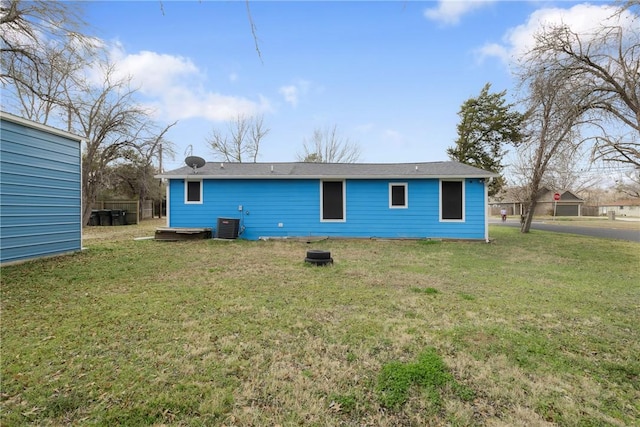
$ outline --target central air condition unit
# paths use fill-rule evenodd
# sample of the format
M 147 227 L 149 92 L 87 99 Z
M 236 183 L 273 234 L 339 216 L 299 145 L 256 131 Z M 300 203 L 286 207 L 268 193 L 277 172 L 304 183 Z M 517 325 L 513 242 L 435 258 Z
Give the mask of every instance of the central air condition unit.
M 217 221 L 216 234 L 216 238 L 227 239 L 234 239 L 238 238 L 239 224 L 239 219 L 229 218 L 218 218 Z

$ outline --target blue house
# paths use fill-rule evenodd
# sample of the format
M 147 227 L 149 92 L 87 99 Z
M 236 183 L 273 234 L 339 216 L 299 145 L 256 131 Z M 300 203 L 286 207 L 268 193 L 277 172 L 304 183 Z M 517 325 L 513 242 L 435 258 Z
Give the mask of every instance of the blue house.
M 157 176 L 168 180 L 167 191 L 167 225 L 172 228 L 219 227 L 230 220 L 237 224 L 239 237 L 249 239 L 322 236 L 357 238 L 428 238 L 488 240 L 488 202 L 487 189 L 489 181 L 495 174 L 456 162 L 433 162 L 428 163 L 379 164 L 278 163 L 209 163 L 197 169 L 186 166 Z
M 81 250 L 81 231 L 81 148 L 82 138 L 63 131 L 0 111 L 0 263 L 5 264 L 45 256 L 56 255 Z

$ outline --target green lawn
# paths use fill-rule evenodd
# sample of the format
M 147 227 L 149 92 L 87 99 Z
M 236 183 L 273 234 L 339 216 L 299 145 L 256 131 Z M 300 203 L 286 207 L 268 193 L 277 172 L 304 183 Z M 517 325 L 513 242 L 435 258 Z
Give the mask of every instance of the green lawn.
M 228 241 L 158 242 L 131 238 L 150 233 L 142 227 L 98 227 L 87 231 L 86 252 L 2 268 L 1 371 L 1 425 L 240 425 L 390 426 L 455 425 L 542 425 L 549 423 L 571 426 L 638 425 L 640 414 L 640 244 L 534 231 L 524 236 L 511 227 L 491 227 L 492 243 L 368 240 L 329 240 L 312 243 L 288 241 Z M 336 263 L 325 268 L 303 263 L 307 249 L 329 249 Z

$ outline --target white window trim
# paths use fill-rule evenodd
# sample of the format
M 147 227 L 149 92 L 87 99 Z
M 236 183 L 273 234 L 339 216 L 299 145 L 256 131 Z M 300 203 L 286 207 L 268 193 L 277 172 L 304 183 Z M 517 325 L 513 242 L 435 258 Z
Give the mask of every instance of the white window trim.
M 466 214 L 466 202 L 465 198 L 466 188 L 466 183 L 465 179 L 439 179 L 439 222 L 456 222 L 460 223 L 465 222 Z M 443 192 L 442 187 L 442 182 L 462 182 L 462 190 L 461 188 L 462 195 L 462 219 L 443 219 L 443 215 L 442 208 L 443 204 L 442 199 Z
M 389 209 L 408 209 L 408 183 L 404 182 L 389 182 Z M 400 187 L 400 186 L 404 187 L 404 205 L 393 205 L 392 202 L 393 201 L 392 196 L 392 188 L 397 186 Z
M 203 180 L 199 180 L 189 179 L 184 181 L 184 203 L 187 204 L 203 204 Z M 199 182 L 200 184 L 200 191 L 199 200 L 197 201 L 188 201 L 188 183 L 190 182 Z
M 320 180 L 320 201 L 319 205 L 320 211 L 320 222 L 333 223 L 341 223 L 346 222 L 346 184 L 345 180 Z M 323 201 L 324 197 L 323 192 L 323 182 L 342 182 L 342 194 L 343 198 L 342 203 L 343 210 L 342 215 L 343 219 L 323 219 Z

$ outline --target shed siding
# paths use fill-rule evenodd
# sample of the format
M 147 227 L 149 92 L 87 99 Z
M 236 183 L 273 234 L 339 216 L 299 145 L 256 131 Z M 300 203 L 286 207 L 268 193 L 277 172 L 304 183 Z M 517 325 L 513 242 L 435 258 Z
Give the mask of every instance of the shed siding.
M 486 207 L 484 185 L 476 179 L 465 181 L 465 222 L 440 222 L 439 217 L 439 179 L 398 180 L 376 179 L 346 180 L 345 192 L 346 206 L 345 222 L 321 222 L 320 193 L 321 181 L 316 179 L 272 180 L 204 180 L 203 203 L 199 205 L 185 205 L 184 200 L 184 180 L 172 179 L 169 186 L 169 227 L 215 227 L 218 217 L 240 219 L 242 233 L 241 237 L 252 240 L 262 237 L 292 237 L 311 236 L 405 238 L 445 238 L 484 239 Z M 389 207 L 389 183 L 407 182 L 407 209 L 394 209 Z
M 0 147 L 0 263 L 9 262 L 76 251 L 81 249 L 81 152 L 80 141 L 67 138 L 47 131 L 6 120 L 1 120 Z

